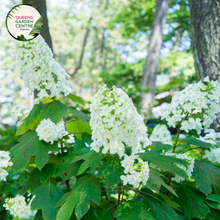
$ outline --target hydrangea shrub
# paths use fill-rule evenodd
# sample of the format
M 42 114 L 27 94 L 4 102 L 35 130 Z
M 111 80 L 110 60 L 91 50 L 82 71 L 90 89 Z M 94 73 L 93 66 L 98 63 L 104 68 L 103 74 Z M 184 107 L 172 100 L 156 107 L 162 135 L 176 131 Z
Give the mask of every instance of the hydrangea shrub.
M 198 83 L 187 87 L 182 91 L 175 94 L 170 105 L 165 109 L 162 118 L 166 119 L 168 126 L 177 127 L 177 135 L 173 138 L 165 124 L 157 125 L 149 139 L 146 125 L 134 106 L 132 101 L 124 91 L 117 87 L 109 88 L 104 86 L 94 95 L 90 108 L 91 118 L 73 106 L 67 106 L 62 103 L 65 97 L 80 105 L 84 105 L 83 99 L 71 93 L 72 83 L 67 80 L 69 76 L 53 57 L 52 53 L 40 35 L 32 41 L 16 43 L 16 47 L 18 64 L 23 72 L 23 79 L 28 90 L 32 93 L 36 88 L 39 92 L 34 107 L 30 110 L 23 106 L 16 106 L 12 112 L 16 121 L 20 120 L 16 134 L 19 138 L 19 143 L 12 147 L 10 152 L 0 152 L 0 181 L 7 181 L 7 172 L 12 172 L 19 175 L 19 181 L 21 189 L 15 198 L 6 198 L 4 206 L 16 219 L 63 220 L 74 219 L 81 220 L 127 220 L 198 219 L 218 219 L 220 215 L 220 185 L 219 134 L 210 129 L 210 125 L 219 112 L 219 105 L 220 85 L 206 78 Z M 185 138 L 180 138 L 180 132 L 185 132 Z M 199 136 L 202 130 L 207 134 L 203 137 Z M 65 120 L 71 114 L 71 121 Z

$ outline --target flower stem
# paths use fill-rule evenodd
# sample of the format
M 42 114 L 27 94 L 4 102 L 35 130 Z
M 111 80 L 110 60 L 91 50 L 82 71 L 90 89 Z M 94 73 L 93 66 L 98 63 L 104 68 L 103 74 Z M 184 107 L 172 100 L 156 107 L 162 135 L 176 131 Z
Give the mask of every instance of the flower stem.
M 121 189 L 121 182 L 119 183 L 118 194 L 118 203 L 120 203 Z
M 181 123 L 180 121 L 177 131 L 177 135 L 175 143 L 173 147 L 173 153 L 175 153 L 175 150 L 177 146 L 177 143 L 179 138 L 180 132 Z M 170 186 L 171 178 L 171 174 L 169 171 L 169 175 L 167 184 Z M 167 194 L 168 197 L 169 193 L 169 191 L 168 189 L 166 194 Z

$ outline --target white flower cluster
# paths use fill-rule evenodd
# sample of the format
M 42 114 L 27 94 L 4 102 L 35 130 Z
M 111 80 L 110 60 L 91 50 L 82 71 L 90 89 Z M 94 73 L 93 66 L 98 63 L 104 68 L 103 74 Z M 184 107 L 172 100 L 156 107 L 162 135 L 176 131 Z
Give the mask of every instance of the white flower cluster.
M 18 122 L 17 125 L 19 126 L 22 122 L 23 119 L 27 117 L 30 111 L 30 107 L 29 107 L 25 105 L 19 104 L 15 104 L 17 105 L 14 105 L 11 109 L 10 113 L 12 118 L 13 118 L 14 121 Z M 19 123 L 18 121 L 19 119 Z
M 111 90 L 105 85 L 94 95 L 90 109 L 91 113 L 91 117 L 90 124 L 93 130 L 92 133 L 92 137 L 93 143 L 89 146 L 98 153 L 102 146 L 104 147 L 102 151 L 105 155 L 109 150 L 112 155 L 117 153 L 120 157 L 124 156 L 124 160 L 120 162 L 125 169 L 125 175 L 120 176 L 125 186 L 128 182 L 136 188 L 141 182 L 145 185 L 149 177 L 149 171 L 148 162 L 145 162 L 139 158 L 135 154 L 141 151 L 142 149 L 151 144 L 151 142 L 148 138 L 147 132 L 147 128 L 144 123 L 142 117 L 138 113 L 132 101 L 122 89 L 114 87 Z M 130 147 L 132 151 L 132 155 L 128 157 L 125 153 L 125 147 Z M 137 158 L 138 163 L 134 163 Z
M 203 141 L 211 144 L 214 145 L 216 144 L 216 140 L 220 138 L 220 132 L 216 133 L 214 129 L 206 129 L 205 133 L 207 134 L 203 137 L 201 136 L 200 135 L 200 140 L 201 140 Z
M 217 113 L 219 113 L 220 109 L 218 104 L 220 99 L 220 84 L 216 81 L 210 81 L 208 77 L 207 76 L 204 80 L 203 79 L 204 83 L 201 81 L 196 84 L 191 84 L 182 91 L 178 92 L 173 96 L 171 104 L 167 105 L 164 110 L 162 115 L 162 119 L 166 118 L 169 126 L 175 127 L 178 122 L 182 121 L 180 129 L 187 132 L 192 129 L 196 130 L 199 135 L 202 129 L 206 129 L 210 127 L 211 123 L 217 118 Z
M 63 120 L 62 120 L 57 124 L 53 123 L 49 118 L 42 120 L 38 126 L 36 130 L 38 137 L 39 135 L 39 140 L 43 140 L 46 142 L 51 142 L 51 144 L 52 144 L 59 139 L 61 139 L 63 136 L 68 134 L 68 133 L 65 129 L 65 125 Z
M 143 185 L 145 185 L 149 177 L 149 172 L 150 172 L 148 164 L 148 162 L 145 162 L 141 159 L 140 159 L 138 155 L 132 155 L 130 156 L 124 155 L 124 160 L 120 162 L 125 169 L 124 173 L 128 175 L 121 175 L 121 177 L 120 177 L 123 182 L 124 186 L 125 185 L 128 183 L 132 185 L 133 185 L 134 188 L 136 188 L 141 185 L 140 184 L 142 181 Z M 135 161 L 136 160 L 139 162 L 135 163 Z
M 220 148 L 210 148 L 210 150 L 205 150 L 205 156 L 204 154 L 203 158 L 209 160 L 211 162 L 216 163 L 220 163 Z
M 7 178 L 8 172 L 4 169 L 7 168 L 8 166 L 12 166 L 14 164 L 11 162 L 9 162 L 11 158 L 10 159 L 9 152 L 7 151 L 0 151 L 0 180 L 6 181 L 6 176 Z
M 60 65 L 53 57 L 52 51 L 41 36 L 41 35 L 30 41 L 16 41 L 16 56 L 18 64 L 21 70 L 25 72 L 23 74 L 24 86 L 29 89 L 29 93 L 33 92 L 35 89 L 39 91 L 38 95 L 38 99 L 35 100 L 35 103 L 39 103 L 37 102 L 44 97 L 55 97 L 60 98 L 61 93 L 62 91 L 66 97 L 70 92 L 73 86 L 72 82 L 66 79 L 70 77 Z
M 112 91 L 104 85 L 94 96 L 90 107 L 91 117 L 90 124 L 92 128 L 92 138 L 93 142 L 91 146 L 97 153 L 102 146 L 105 148 L 101 151 L 105 154 L 109 150 L 112 155 L 116 153 L 121 157 L 124 155 L 125 145 L 132 148 L 132 153 L 134 154 L 139 152 L 142 148 L 142 143 L 144 148 L 151 143 L 147 135 L 147 129 L 144 123 L 142 117 L 138 113 L 132 101 L 125 92 L 121 89 L 113 86 Z
M 159 141 L 165 144 L 173 145 L 172 144 L 172 137 L 170 132 L 167 128 L 167 126 L 162 124 L 157 124 L 159 125 L 156 125 L 150 137 L 150 140 L 153 141 Z
M 191 163 L 188 165 L 184 165 L 176 163 L 173 164 L 185 171 L 189 179 L 191 178 L 194 166 L 195 160 L 191 156 L 186 153 L 181 154 L 169 153 L 165 153 L 166 156 L 175 156 L 177 158 L 185 160 L 185 161 Z M 185 178 L 177 175 L 176 175 L 170 179 L 178 183 L 185 180 Z
M 18 195 L 14 198 L 8 198 L 5 200 L 5 204 L 3 206 L 7 209 L 5 210 L 9 210 L 11 215 L 13 215 L 13 217 L 18 217 L 20 219 L 24 219 L 22 218 L 28 219 L 35 216 L 36 212 L 37 212 L 36 210 L 34 211 L 31 210 L 30 205 L 31 201 L 28 205 L 26 202 L 24 197 L 20 195 Z

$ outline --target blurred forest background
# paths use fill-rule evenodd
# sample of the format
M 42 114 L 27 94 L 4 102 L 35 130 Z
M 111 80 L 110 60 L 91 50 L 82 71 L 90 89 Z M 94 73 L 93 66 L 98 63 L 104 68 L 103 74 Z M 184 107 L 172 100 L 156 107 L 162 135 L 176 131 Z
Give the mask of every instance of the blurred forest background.
M 103 84 L 110 86 L 115 85 L 123 89 L 132 99 L 139 111 L 141 111 L 141 95 L 149 91 L 143 84 L 143 75 L 146 59 L 148 55 L 148 49 L 157 2 L 157 0 L 47 0 L 47 14 L 50 33 L 55 57 L 70 75 L 74 85 L 73 93 L 84 98 L 88 103 L 85 107 L 87 111 L 92 97 Z M 163 42 L 160 50 L 159 47 L 159 68 L 156 74 L 155 95 L 150 104 L 152 111 L 152 118 L 158 118 L 162 107 L 170 101 L 174 92 L 182 89 L 189 84 L 196 81 L 193 56 L 190 35 L 190 13 L 189 2 L 186 0 L 171 0 L 166 15 L 164 27 L 162 31 L 163 35 Z M 22 88 L 21 73 L 16 65 L 13 39 L 8 33 L 5 26 L 5 17 L 10 9 L 15 5 L 22 3 L 21 0 L 1 0 L 0 17 L 0 124 L 13 124 L 9 114 L 9 110 L 14 103 L 26 104 L 29 105 L 30 99 Z

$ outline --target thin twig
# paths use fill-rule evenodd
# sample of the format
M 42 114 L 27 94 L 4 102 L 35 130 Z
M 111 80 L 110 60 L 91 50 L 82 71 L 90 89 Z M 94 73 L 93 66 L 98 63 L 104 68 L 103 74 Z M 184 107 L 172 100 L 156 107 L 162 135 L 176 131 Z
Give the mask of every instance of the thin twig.
M 160 201 L 160 200 L 152 195 L 142 191 L 136 190 L 130 187 L 126 186 L 125 187 L 135 192 L 142 193 L 152 197 L 159 201 Z
M 111 191 L 119 189 L 117 188 L 113 189 L 109 189 L 101 191 L 102 192 Z
M 119 183 L 118 194 L 118 203 L 120 203 L 121 189 L 121 182 Z
M 173 153 L 174 153 L 177 146 L 178 138 L 179 138 L 180 130 L 181 123 L 180 121 L 177 131 L 177 137 L 175 143 L 173 147 Z M 171 178 L 171 174 L 169 171 L 169 175 L 167 184 L 170 186 Z M 167 188 L 167 193 L 166 193 L 168 197 L 169 193 L 169 191 Z
M 63 137 L 68 136 L 74 134 L 82 134 L 84 133 L 77 132 L 75 133 L 71 133 L 63 136 Z

